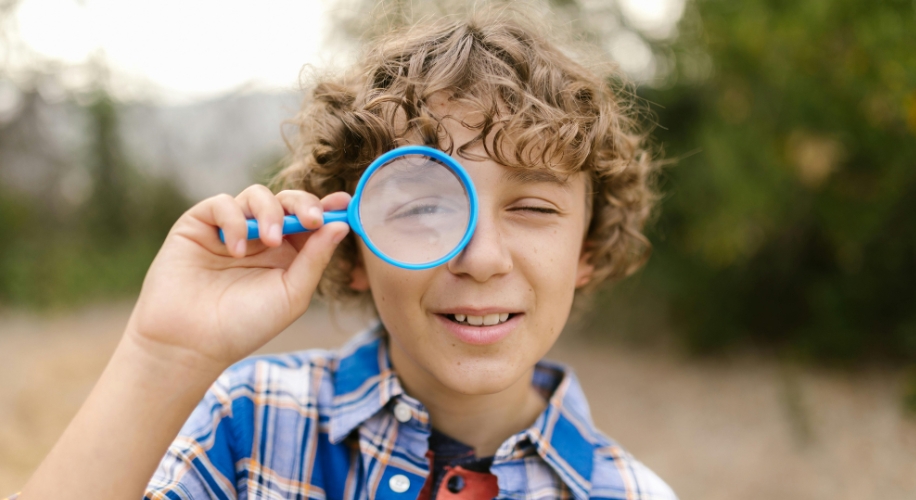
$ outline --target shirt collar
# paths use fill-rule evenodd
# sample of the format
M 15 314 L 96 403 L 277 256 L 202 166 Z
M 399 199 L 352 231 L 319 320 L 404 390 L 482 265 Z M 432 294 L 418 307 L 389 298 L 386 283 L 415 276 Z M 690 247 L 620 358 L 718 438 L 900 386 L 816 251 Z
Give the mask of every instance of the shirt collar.
M 329 425 L 329 437 L 331 442 L 336 444 L 342 440 L 360 425 L 378 412 L 394 397 L 403 394 L 403 390 L 398 379 L 391 366 L 386 342 L 382 333 L 382 328 L 380 324 L 356 336 L 343 347 L 331 368 L 333 379 L 334 392 Z
M 586 398 L 573 372 L 564 365 L 542 360 L 536 366 L 532 384 L 550 395 L 548 406 L 531 427 L 507 440 L 497 453 L 495 464 L 503 457 L 514 454 L 518 445 L 527 440 L 533 444 L 538 454 L 560 477 L 578 498 L 587 498 L 591 485 L 591 475 L 595 448 L 602 445 L 603 439 L 600 433 L 594 428 Z M 380 411 L 394 397 L 406 395 L 391 365 L 383 327 L 379 325 L 358 335 L 342 348 L 332 367 L 334 393 L 329 424 L 329 437 L 332 443 L 338 443 L 364 422 Z
M 577 498 L 588 498 L 591 487 L 591 480 L 595 449 L 603 445 L 604 438 L 594 426 L 586 398 L 576 377 L 571 369 L 562 365 L 542 360 L 536 367 L 534 381 L 535 385 L 550 383 L 554 388 L 546 409 L 524 433 L 535 447 L 539 456 L 556 472 Z

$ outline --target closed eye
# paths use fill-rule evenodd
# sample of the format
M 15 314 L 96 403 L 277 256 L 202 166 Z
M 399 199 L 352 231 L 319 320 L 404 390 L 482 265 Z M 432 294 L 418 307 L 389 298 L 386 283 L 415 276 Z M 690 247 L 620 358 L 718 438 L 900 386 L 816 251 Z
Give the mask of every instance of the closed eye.
M 560 212 L 557 210 L 552 208 L 539 206 L 524 206 L 522 207 L 515 207 L 509 210 L 512 211 L 525 211 L 538 213 L 549 214 L 557 214 Z

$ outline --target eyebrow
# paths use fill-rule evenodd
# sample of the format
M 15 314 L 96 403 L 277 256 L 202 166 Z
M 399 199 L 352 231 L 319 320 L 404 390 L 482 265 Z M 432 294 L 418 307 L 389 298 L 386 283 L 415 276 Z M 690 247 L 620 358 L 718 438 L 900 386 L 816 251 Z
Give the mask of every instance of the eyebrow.
M 503 179 L 508 182 L 527 183 L 548 183 L 555 184 L 567 189 L 570 187 L 569 182 L 552 171 L 544 169 L 514 169 L 503 173 Z

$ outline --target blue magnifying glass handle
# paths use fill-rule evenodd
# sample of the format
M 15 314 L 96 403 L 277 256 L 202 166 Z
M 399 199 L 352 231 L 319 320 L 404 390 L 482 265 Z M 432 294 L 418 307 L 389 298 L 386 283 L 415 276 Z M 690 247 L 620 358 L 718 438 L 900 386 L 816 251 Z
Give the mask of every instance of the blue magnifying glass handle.
M 371 162 L 360 177 L 347 210 L 324 212 L 324 223 L 345 222 L 373 253 L 387 263 L 409 270 L 429 269 L 441 265 L 460 253 L 470 240 L 476 226 L 478 206 L 476 191 L 469 175 L 456 160 L 443 151 L 422 145 L 406 145 L 386 152 Z M 296 215 L 285 216 L 282 231 L 284 235 L 308 231 L 300 223 Z M 257 220 L 247 220 L 248 239 L 259 238 L 259 230 Z M 219 237 L 225 244 L 224 233 L 220 228 Z
M 282 232 L 283 235 L 293 234 L 310 231 L 310 230 L 302 226 L 297 216 L 293 215 L 284 216 Z M 346 222 L 349 226 L 349 219 L 346 209 L 339 211 L 332 211 L 324 212 L 324 223 L 339 222 Z M 251 219 L 247 220 L 248 240 L 259 238 L 259 227 L 256 219 Z M 220 241 L 225 243 L 223 230 L 219 229 L 219 235 Z

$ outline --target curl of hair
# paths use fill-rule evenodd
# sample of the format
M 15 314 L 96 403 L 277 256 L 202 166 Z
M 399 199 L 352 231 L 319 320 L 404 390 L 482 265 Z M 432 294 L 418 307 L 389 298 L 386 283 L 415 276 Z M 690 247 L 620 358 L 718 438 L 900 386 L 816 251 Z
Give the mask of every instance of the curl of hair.
M 315 83 L 296 117 L 290 121 L 296 133 L 286 139 L 290 150 L 289 162 L 274 181 L 274 188 L 301 189 L 322 197 L 335 191 L 353 192 L 360 176 L 372 160 L 389 150 L 408 143 L 423 143 L 465 158 L 477 158 L 467 150 L 479 142 L 491 159 L 510 168 L 549 169 L 564 176 L 584 171 L 588 177 L 590 218 L 583 245 L 595 270 L 587 289 L 630 275 L 644 264 L 652 248 L 642 231 L 657 199 L 652 183 L 657 166 L 646 146 L 647 135 L 639 130 L 635 102 L 611 86 L 615 76 L 609 71 L 601 73 L 581 67 L 519 19 L 474 17 L 463 21 L 438 21 L 399 30 L 377 39 L 352 72 L 338 78 L 325 78 Z M 360 261 L 354 235 L 343 240 L 319 285 L 318 293 L 335 301 L 361 296 L 349 286 L 352 267 Z M 469 109 L 482 119 L 462 124 L 478 132 L 475 139 L 456 148 L 441 123 L 447 116 L 436 116 L 428 106 L 429 97 L 442 92 L 454 103 Z

